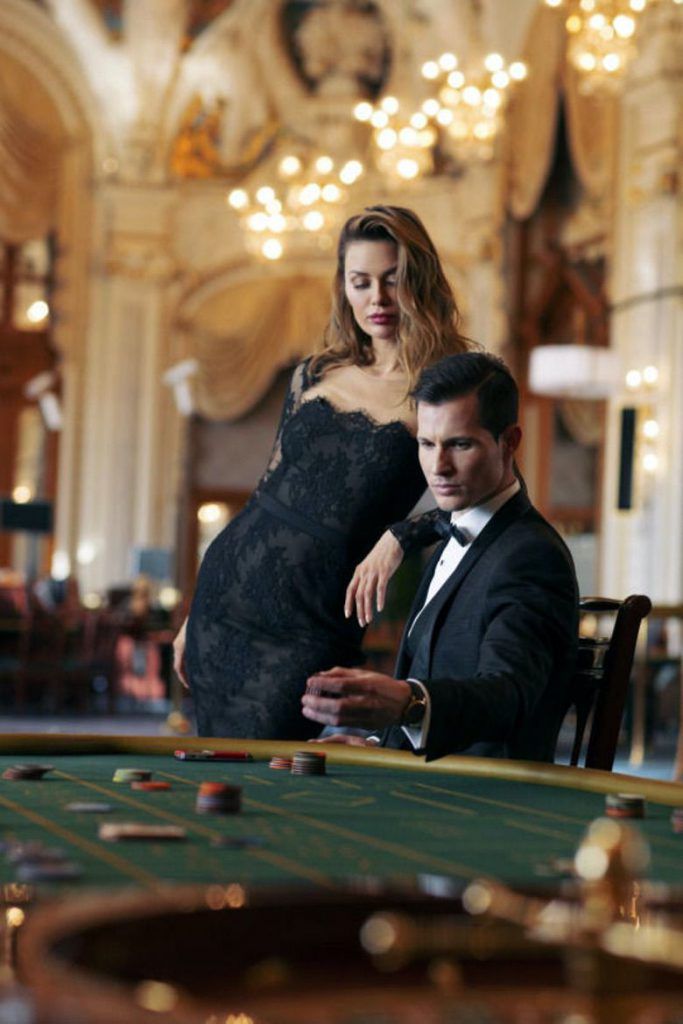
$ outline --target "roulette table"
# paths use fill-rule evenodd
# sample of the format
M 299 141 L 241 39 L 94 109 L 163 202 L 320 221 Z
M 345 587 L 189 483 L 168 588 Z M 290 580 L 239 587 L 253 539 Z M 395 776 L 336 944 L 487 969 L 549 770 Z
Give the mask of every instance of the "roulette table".
M 679 1024 L 683 1019 L 683 964 L 679 958 L 683 836 L 672 827 L 672 812 L 683 805 L 683 785 L 558 766 L 452 757 L 428 764 L 404 752 L 325 745 L 326 774 L 298 776 L 269 768 L 271 756 L 290 757 L 302 745 L 276 742 L 45 735 L 4 737 L 0 744 L 0 773 L 19 762 L 51 765 L 42 779 L 0 779 L 0 839 L 6 850 L 33 843 L 58 847 L 79 869 L 73 878 L 26 878 L 7 855 L 1 865 L 5 997 L 24 999 L 38 1024 L 166 1020 L 186 1024 L 408 1024 L 589 1024 L 611 1020 L 635 1024 Z M 647 801 L 643 819 L 627 823 L 605 883 L 576 876 L 574 856 L 592 822 L 604 815 L 607 796 L 625 792 Z M 241 810 L 230 814 L 199 814 L 196 809 L 197 790 L 206 781 L 241 787 Z M 101 823 L 175 827 L 182 839 L 143 838 L 109 843 L 98 835 Z M 172 755 L 178 745 L 188 750 L 238 748 L 252 759 L 238 762 L 179 761 Z M 169 789 L 139 790 L 113 781 L 114 771 L 135 766 Z M 73 809 L 84 803 L 106 804 L 108 810 L 85 812 Z M 548 931 L 548 907 L 561 908 Z

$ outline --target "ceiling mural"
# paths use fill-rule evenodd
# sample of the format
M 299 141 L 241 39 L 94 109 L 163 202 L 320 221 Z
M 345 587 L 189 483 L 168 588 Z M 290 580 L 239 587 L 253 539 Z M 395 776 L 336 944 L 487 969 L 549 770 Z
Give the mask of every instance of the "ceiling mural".
M 389 75 L 391 50 L 383 15 L 377 4 L 371 0 L 332 4 L 311 2 L 311 0 L 285 0 L 280 9 L 282 33 L 289 55 L 298 74 L 309 89 L 319 95 L 360 94 L 375 98 Z

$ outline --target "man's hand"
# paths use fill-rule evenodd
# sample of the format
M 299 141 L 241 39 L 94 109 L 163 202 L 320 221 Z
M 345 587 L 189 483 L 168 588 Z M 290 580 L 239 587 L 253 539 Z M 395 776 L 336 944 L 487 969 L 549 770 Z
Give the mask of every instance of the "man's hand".
M 189 690 L 189 685 L 186 674 L 185 667 L 185 650 L 187 621 L 187 617 L 184 621 L 173 642 L 173 666 L 175 671 L 183 686 Z
M 374 672 L 351 668 L 336 667 L 310 677 L 307 681 L 307 690 L 302 699 L 302 715 L 325 725 L 357 727 L 369 729 L 382 728 L 398 724 L 410 701 L 411 689 L 407 682 Z
M 388 582 L 403 561 L 403 551 L 397 539 L 387 529 L 364 560 L 357 565 L 346 592 L 344 612 L 347 619 L 351 616 L 355 607 L 358 621 L 361 626 L 366 626 L 373 618 L 373 603 L 379 612 L 383 610 Z
M 369 742 L 365 737 L 353 734 L 340 733 L 336 733 L 325 736 L 309 739 L 307 743 L 317 743 L 358 746 L 376 748 L 378 747 L 378 742 Z

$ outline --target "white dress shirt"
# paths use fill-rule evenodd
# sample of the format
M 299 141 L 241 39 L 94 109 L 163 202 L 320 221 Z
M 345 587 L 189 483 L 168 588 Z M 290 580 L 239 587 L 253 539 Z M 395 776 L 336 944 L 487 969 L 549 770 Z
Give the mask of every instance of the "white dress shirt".
M 410 632 L 423 611 L 456 569 L 474 541 L 499 509 L 511 499 L 520 489 L 520 483 L 516 478 L 509 486 L 488 501 L 464 510 L 451 513 L 451 523 L 455 524 L 465 535 L 468 542 L 463 546 L 452 536 L 447 543 L 433 572 L 424 604 L 411 623 Z M 420 727 L 402 727 L 411 744 L 416 751 L 424 749 L 429 729 L 431 714 L 431 704 L 428 692 L 419 679 L 410 679 L 420 686 L 426 696 L 426 711 Z

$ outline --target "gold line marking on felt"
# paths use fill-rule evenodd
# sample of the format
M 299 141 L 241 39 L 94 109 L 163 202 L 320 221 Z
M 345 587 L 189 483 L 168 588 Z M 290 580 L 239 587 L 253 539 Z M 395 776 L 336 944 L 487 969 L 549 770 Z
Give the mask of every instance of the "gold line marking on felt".
M 481 877 L 482 872 L 460 863 L 420 852 L 393 842 L 366 835 L 356 831 L 295 812 L 249 799 L 246 801 L 250 806 L 297 821 L 309 827 L 333 834 L 339 837 L 362 843 L 372 848 L 401 857 L 405 860 L 416 861 L 424 866 L 429 866 L 448 873 L 456 873 L 469 878 Z
M 450 805 L 444 802 L 397 791 L 391 791 L 391 795 L 403 800 L 410 800 L 422 804 L 440 809 L 446 810 L 452 813 L 459 814 L 466 816 L 475 816 L 478 812 L 473 809 Z
M 285 856 L 259 848 L 253 848 L 248 851 L 251 856 L 262 860 L 287 872 L 306 879 L 326 888 L 337 888 L 328 876 L 314 868 L 310 868 Z M 157 771 L 156 775 L 161 775 L 196 789 L 200 788 L 198 783 L 166 771 Z M 191 826 L 212 838 L 221 837 L 225 834 L 202 826 Z M 253 802 L 245 798 L 245 803 L 252 804 Z
M 521 804 L 516 804 L 491 798 L 484 797 L 421 782 L 415 782 L 414 785 L 421 788 L 455 797 L 460 797 L 474 802 L 525 814 L 533 814 L 563 823 L 569 824 L 573 823 L 586 824 L 586 818 L 576 818 L 541 809 L 534 808 Z
M 576 836 L 574 833 L 564 832 L 529 823 L 525 823 L 507 818 L 500 822 L 508 827 L 554 839 L 559 839 L 576 843 Z
M 163 888 L 156 877 L 124 859 L 107 849 L 78 835 L 35 812 L 18 804 L 4 796 L 0 794 L 0 803 L 14 812 L 24 817 L 62 839 L 100 860 L 136 881 L 159 891 Z
M 329 781 L 333 784 L 342 787 L 346 788 L 350 788 L 358 790 L 362 790 L 364 787 L 356 784 L 334 778 L 330 778 Z
M 564 815 L 546 810 L 475 795 L 456 790 L 421 782 L 414 782 L 415 786 L 455 797 L 461 797 L 479 803 L 526 815 L 534 815 L 566 825 L 577 825 L 586 828 L 595 815 L 588 815 L 584 817 L 576 817 Z M 680 849 L 680 844 L 672 837 L 654 835 L 645 835 L 651 847 L 675 848 Z M 599 811 L 597 816 L 601 816 Z

